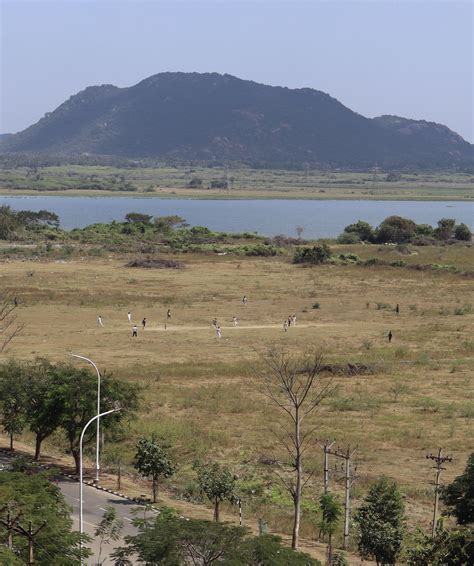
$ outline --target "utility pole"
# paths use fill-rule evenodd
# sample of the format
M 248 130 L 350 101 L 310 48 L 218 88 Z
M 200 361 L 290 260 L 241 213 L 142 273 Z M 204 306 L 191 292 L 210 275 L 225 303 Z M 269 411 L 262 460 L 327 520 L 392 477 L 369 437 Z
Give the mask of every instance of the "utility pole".
M 20 511 L 15 518 L 12 518 L 11 508 L 8 504 L 2 508 L 1 513 L 7 508 L 7 517 L 6 521 L 4 520 L 0 520 L 0 524 L 2 524 L 6 529 L 8 534 L 7 537 L 7 545 L 9 549 L 13 549 L 13 532 L 16 525 L 21 514 Z
M 331 441 L 327 439 L 320 443 L 320 445 L 323 449 L 324 456 L 323 463 L 323 478 L 324 494 L 327 494 L 329 491 L 329 458 L 330 448 L 334 445 L 335 441 Z
M 344 529 L 343 548 L 347 550 L 349 542 L 350 518 L 350 505 L 351 501 L 350 496 L 350 492 L 352 485 L 356 478 L 355 472 L 358 468 L 354 467 L 354 474 L 351 473 L 351 458 L 357 450 L 357 447 L 351 449 L 349 445 L 346 450 L 339 449 L 331 450 L 329 448 L 328 453 L 344 460 L 344 473 L 345 493 L 344 510 L 345 508 Z
M 39 532 L 43 529 L 46 524 L 46 521 L 42 522 L 44 523 L 36 529 L 33 529 L 32 523 L 33 522 L 29 521 L 28 529 L 26 529 L 19 524 L 14 528 L 18 533 L 23 535 L 28 538 L 29 546 L 29 556 L 28 565 L 30 566 L 34 564 L 34 539 Z
M 426 458 L 435 462 L 435 466 L 432 468 L 436 469 L 435 488 L 435 494 L 433 514 L 432 531 L 432 536 L 434 539 L 437 524 L 438 504 L 439 503 L 440 481 L 441 472 L 446 469 L 443 464 L 447 462 L 452 462 L 452 457 L 442 456 L 442 448 L 439 448 L 437 456 L 430 453 Z

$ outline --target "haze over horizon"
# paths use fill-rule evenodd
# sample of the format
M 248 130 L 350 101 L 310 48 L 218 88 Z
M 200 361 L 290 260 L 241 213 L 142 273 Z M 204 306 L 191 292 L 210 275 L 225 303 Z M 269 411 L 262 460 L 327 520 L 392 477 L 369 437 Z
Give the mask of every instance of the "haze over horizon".
M 61 3 L 36 1 L 14 2 L 3 0 L 1 4 L 1 133 L 13 133 L 28 127 L 74 94 L 88 86 L 110 83 L 120 87 L 130 86 L 152 75 L 165 71 L 218 72 L 261 83 L 296 88 L 307 87 L 326 92 L 350 108 L 368 117 L 389 114 L 443 123 L 473 143 L 473 5 L 469 2 L 412 2 L 400 4 L 364 2 L 280 2 L 270 1 L 240 2 L 120 2 L 104 0 L 94 3 L 65 0 Z

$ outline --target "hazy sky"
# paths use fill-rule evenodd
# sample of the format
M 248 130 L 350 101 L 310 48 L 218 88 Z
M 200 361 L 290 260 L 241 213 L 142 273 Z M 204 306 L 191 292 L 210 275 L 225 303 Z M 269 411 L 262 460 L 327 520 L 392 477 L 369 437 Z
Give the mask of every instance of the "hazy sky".
M 473 108 L 473 23 L 474 1 L 439 0 L 385 1 L 289 1 L 261 0 L 234 2 L 230 0 L 212 1 L 137 1 L 119 2 L 112 0 L 46 2 L 42 1 L 1 0 L 1 111 L 0 132 L 14 132 L 25 128 L 73 94 L 89 85 L 111 83 L 118 86 L 129 86 L 153 74 L 164 71 L 217 71 L 273 85 L 314 88 L 327 92 L 352 109 L 370 117 L 382 114 L 394 114 L 444 123 L 470 141 L 474 141 Z

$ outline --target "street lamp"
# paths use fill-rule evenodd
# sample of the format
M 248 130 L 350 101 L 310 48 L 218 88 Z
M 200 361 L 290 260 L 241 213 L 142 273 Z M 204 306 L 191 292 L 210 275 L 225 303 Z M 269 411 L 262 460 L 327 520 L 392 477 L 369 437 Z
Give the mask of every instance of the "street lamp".
M 101 376 L 98 368 L 94 362 L 88 358 L 83 356 L 71 353 L 70 356 L 86 361 L 92 365 L 96 371 L 98 379 L 97 396 L 97 422 L 96 445 L 96 467 L 95 482 L 98 483 L 99 482 L 100 462 L 99 460 L 100 456 L 100 420 L 99 415 L 100 411 L 101 381 Z
M 80 507 L 79 520 L 79 528 L 81 537 L 80 544 L 81 550 L 82 548 L 83 522 L 83 438 L 86 431 L 89 426 L 93 421 L 98 419 L 104 416 L 121 410 L 121 408 L 117 406 L 117 407 L 102 413 L 96 415 L 89 420 L 83 429 L 80 437 L 80 441 L 79 445 L 80 449 L 80 462 L 79 481 L 80 485 L 79 494 Z M 82 563 L 82 554 L 81 556 L 81 565 Z

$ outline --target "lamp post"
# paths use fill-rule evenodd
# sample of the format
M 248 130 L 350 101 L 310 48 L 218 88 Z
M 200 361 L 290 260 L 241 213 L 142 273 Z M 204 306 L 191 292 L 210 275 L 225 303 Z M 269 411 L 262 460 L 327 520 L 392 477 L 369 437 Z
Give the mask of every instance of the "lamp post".
M 86 361 L 92 365 L 96 371 L 98 379 L 97 394 L 97 422 L 96 445 L 96 461 L 95 482 L 98 483 L 99 482 L 100 462 L 100 420 L 99 416 L 100 412 L 101 392 L 101 376 L 98 368 L 94 362 L 90 359 L 86 357 L 79 355 L 71 353 L 70 356 Z
M 80 449 L 80 462 L 79 481 L 80 485 L 79 494 L 80 507 L 79 520 L 79 530 L 81 535 L 80 546 L 82 550 L 83 521 L 83 438 L 86 431 L 90 424 L 95 420 L 107 415 L 122 410 L 118 407 L 107 411 L 100 414 L 96 415 L 89 420 L 83 429 L 80 437 L 80 441 L 79 445 Z M 82 563 L 82 555 L 81 557 L 81 565 Z

